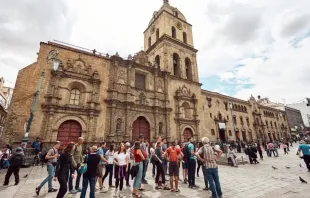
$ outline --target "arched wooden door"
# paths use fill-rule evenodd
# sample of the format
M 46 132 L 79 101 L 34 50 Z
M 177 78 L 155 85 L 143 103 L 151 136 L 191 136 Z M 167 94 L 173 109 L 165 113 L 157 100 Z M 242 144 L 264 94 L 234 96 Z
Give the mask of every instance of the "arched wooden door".
M 70 120 L 63 122 L 60 126 L 58 130 L 57 140 L 63 142 L 75 141 L 80 137 L 81 137 L 82 128 L 79 122 L 73 120 Z
M 184 141 L 186 142 L 189 140 L 187 139 L 193 137 L 193 133 L 191 129 L 189 128 L 185 128 L 183 134 Z
M 150 142 L 150 126 L 149 122 L 144 118 L 146 117 L 140 116 L 133 122 L 132 129 L 132 140 L 135 141 L 137 140 L 140 135 L 144 135 L 143 136 L 145 140 L 146 141 Z

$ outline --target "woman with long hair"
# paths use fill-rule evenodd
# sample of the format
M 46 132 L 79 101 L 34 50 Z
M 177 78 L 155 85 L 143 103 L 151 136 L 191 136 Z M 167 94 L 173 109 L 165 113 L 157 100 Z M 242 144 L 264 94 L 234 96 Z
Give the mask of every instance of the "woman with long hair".
M 103 183 L 104 183 L 105 178 L 109 175 L 109 186 L 110 188 L 114 187 L 116 187 L 112 185 L 113 171 L 114 155 L 115 154 L 114 149 L 114 144 L 112 144 L 111 143 L 110 148 L 105 154 L 106 158 L 107 158 L 108 162 L 106 166 L 106 169 L 105 174 L 102 179 Z
M 167 190 L 167 187 L 165 185 L 165 173 L 164 168 L 162 163 L 163 157 L 162 159 L 163 152 L 161 148 L 161 142 L 158 142 L 156 145 L 155 153 L 154 155 L 156 159 L 156 168 L 157 166 L 155 181 L 156 186 L 155 189 L 160 189 L 165 188 L 163 189 Z M 159 180 L 161 176 L 161 183 Z
M 74 150 L 75 144 L 72 142 L 70 142 L 65 148 L 63 152 L 64 153 L 61 153 L 56 167 L 56 171 L 54 179 L 55 182 L 58 179 L 60 186 L 57 196 L 57 198 L 63 198 L 65 195 L 67 191 L 68 182 L 69 176 L 69 172 L 74 173 L 74 167 L 72 161 L 72 151 Z M 70 177 L 74 178 L 74 174 L 71 174 Z
M 197 161 L 197 165 L 198 163 L 197 170 L 197 177 L 199 177 L 199 171 L 201 166 L 203 165 L 202 161 L 198 160 Z M 198 152 L 199 148 L 203 147 L 203 146 L 202 142 L 201 142 L 197 144 L 197 147 L 195 153 Z
M 123 187 L 123 181 L 126 175 L 126 172 L 128 172 L 128 168 L 129 162 L 128 164 L 129 158 L 129 157 L 126 152 L 125 145 L 124 143 L 121 143 L 118 152 L 115 153 L 114 158 L 115 167 L 115 171 L 114 176 L 115 174 L 116 183 L 115 196 L 118 197 L 124 197 L 119 193 L 122 191 Z
M 141 185 L 142 180 L 143 166 L 143 162 L 145 159 L 140 148 L 140 142 L 138 141 L 136 141 L 134 145 L 133 156 L 134 154 L 134 159 L 135 161 L 134 166 L 138 166 L 139 168 L 138 172 L 134 180 L 133 187 L 133 195 L 138 198 L 140 198 L 143 196 L 139 193 L 139 189 Z

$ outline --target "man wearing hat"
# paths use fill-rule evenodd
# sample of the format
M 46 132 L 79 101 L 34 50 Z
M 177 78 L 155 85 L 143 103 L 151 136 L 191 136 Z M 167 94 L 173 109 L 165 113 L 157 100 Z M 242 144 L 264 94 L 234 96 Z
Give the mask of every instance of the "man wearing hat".
M 298 148 L 298 153 L 301 159 L 304 159 L 304 161 L 307 167 L 309 173 L 310 171 L 310 146 L 309 144 L 305 144 L 307 143 L 303 140 L 302 141 L 301 139 L 300 144 Z
M 13 173 L 14 173 L 15 179 L 15 185 L 18 185 L 19 181 L 19 172 L 20 168 L 22 165 L 24 157 L 23 151 L 21 147 L 19 147 L 16 149 L 16 153 L 12 155 L 11 156 L 9 159 L 10 165 L 5 176 L 5 180 L 3 185 L 5 185 L 5 186 L 9 184 L 9 180 L 12 174 Z

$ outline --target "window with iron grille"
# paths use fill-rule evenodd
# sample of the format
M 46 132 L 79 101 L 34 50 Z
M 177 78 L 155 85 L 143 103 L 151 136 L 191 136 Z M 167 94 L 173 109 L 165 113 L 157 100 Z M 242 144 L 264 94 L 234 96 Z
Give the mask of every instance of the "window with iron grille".
M 77 89 L 72 89 L 70 93 L 70 105 L 79 105 L 80 100 L 80 96 L 81 94 L 79 90 Z

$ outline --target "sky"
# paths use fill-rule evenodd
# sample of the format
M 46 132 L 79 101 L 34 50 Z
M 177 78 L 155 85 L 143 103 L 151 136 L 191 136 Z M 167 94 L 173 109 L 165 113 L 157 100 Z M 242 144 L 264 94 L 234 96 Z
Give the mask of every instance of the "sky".
M 178 8 L 185 16 L 188 22 L 193 25 L 194 47 L 199 50 L 197 57 L 200 81 L 203 89 L 214 91 L 247 100 L 251 95 L 271 98 L 274 102 L 292 103 L 310 96 L 310 76 L 310 0 L 304 0 L 262 0 L 258 1 L 248 0 L 170 0 L 170 5 Z M 6 79 L 6 86 L 14 87 L 18 70 L 36 61 L 37 54 L 40 42 L 57 40 L 105 53 L 114 54 L 118 52 L 123 58 L 142 50 L 143 42 L 143 33 L 152 17 L 154 11 L 158 10 L 163 5 L 163 0 L 94 0 L 90 1 L 80 0 L 60 0 L 56 1 L 38 0 L 0 0 L 0 75 Z

